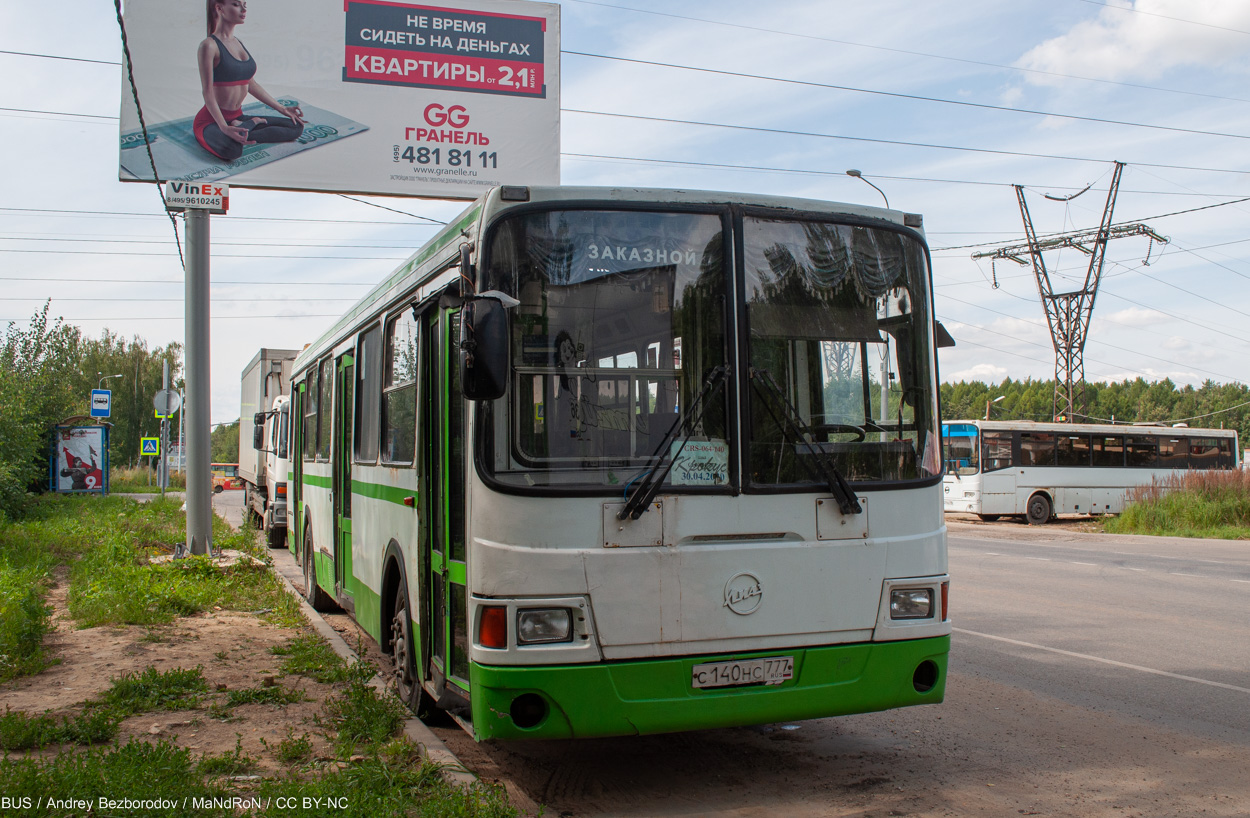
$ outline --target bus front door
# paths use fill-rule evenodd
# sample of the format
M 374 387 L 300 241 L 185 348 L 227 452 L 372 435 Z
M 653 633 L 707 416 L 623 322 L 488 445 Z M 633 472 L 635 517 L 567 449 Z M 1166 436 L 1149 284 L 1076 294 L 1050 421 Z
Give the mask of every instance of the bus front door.
M 439 309 L 427 313 L 425 332 L 423 379 L 420 395 L 423 448 L 421 481 L 426 503 L 427 535 L 424 539 L 428 569 L 429 606 L 422 635 L 423 643 L 430 645 L 429 674 L 434 698 L 454 712 L 460 708 L 445 698 L 449 694 L 467 700 L 469 686 L 466 547 L 465 536 L 465 409 L 459 378 L 458 346 L 460 314 L 459 309 Z
M 348 611 L 355 612 L 352 579 L 352 441 L 355 375 L 353 355 L 346 354 L 337 359 L 336 374 L 332 458 L 333 509 L 334 521 L 334 586 L 337 599 Z

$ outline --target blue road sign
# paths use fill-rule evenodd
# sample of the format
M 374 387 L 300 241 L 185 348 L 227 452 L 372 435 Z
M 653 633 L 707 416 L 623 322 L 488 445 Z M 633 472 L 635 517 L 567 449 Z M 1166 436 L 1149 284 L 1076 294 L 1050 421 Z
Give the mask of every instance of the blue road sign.
M 92 389 L 91 394 L 90 417 L 106 418 L 110 416 L 111 410 L 111 390 L 97 389 Z
M 156 437 L 141 437 L 141 456 L 160 456 L 160 438 Z

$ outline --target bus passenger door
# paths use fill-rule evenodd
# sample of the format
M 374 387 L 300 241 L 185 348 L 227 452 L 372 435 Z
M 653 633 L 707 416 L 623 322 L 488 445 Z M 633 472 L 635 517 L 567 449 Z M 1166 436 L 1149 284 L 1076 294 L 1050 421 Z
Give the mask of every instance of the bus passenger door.
M 424 335 L 430 342 L 423 345 L 424 365 L 420 394 L 422 439 L 421 482 L 427 504 L 428 535 L 423 542 L 428 554 L 430 601 L 426 619 L 430 633 L 422 635 L 430 646 L 430 673 L 435 699 L 442 700 L 448 691 L 467 699 L 469 682 L 467 610 L 467 577 L 464 515 L 465 499 L 465 444 L 464 403 L 459 383 L 458 348 L 460 312 L 456 310 L 433 310 L 427 314 Z
M 353 355 L 345 354 L 338 359 L 336 367 L 335 399 L 332 450 L 332 472 L 334 529 L 334 585 L 338 601 L 354 613 L 354 600 L 352 594 L 352 527 L 351 523 L 352 501 L 352 440 L 355 376 Z

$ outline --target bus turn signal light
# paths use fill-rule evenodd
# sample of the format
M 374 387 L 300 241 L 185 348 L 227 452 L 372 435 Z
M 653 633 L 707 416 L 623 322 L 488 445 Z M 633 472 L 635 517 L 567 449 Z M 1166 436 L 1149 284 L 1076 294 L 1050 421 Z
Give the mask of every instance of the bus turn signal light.
M 941 583 L 941 621 L 945 621 L 949 620 L 948 605 L 949 585 L 950 585 L 949 581 Z
M 507 649 L 507 608 L 497 606 L 487 606 L 480 609 L 478 641 L 481 646 L 488 648 Z

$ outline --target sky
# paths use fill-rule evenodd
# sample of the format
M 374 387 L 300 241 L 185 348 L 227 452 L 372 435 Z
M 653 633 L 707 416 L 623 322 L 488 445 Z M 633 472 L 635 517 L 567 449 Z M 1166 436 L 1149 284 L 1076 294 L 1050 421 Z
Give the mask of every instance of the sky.
M 570 185 L 621 185 L 751 192 L 876 205 L 922 214 L 932 253 L 936 314 L 958 342 L 939 357 L 942 380 L 1050 379 L 1055 359 L 1033 270 L 1010 261 L 973 260 L 972 254 L 1026 241 L 1015 185 L 1021 185 L 1038 234 L 1095 228 L 1102 215 L 1115 160 L 1125 162 L 1113 221 L 1146 224 L 1169 243 L 1134 237 L 1110 242 L 1084 357 L 1087 381 L 1170 378 L 1176 384 L 1250 382 L 1250 4 L 1240 0 L 775 0 L 767 4 L 734 0 L 563 0 L 562 5 L 561 182 Z M 121 42 L 113 5 L 102 0 L 0 1 L 0 142 L 8 156 L 0 196 L 0 319 L 23 323 L 50 298 L 52 313 L 95 337 L 105 330 L 158 345 L 183 340 L 183 279 L 172 225 L 153 186 L 116 181 Z M 298 348 L 311 341 L 436 232 L 465 202 L 234 189 L 229 215 L 212 219 L 212 418 L 215 424 L 238 418 L 240 371 L 260 347 Z M 1069 249 L 1045 254 L 1056 293 L 1081 288 L 1089 257 Z

